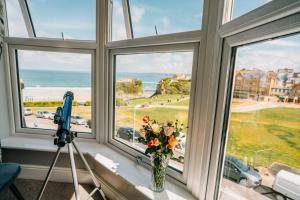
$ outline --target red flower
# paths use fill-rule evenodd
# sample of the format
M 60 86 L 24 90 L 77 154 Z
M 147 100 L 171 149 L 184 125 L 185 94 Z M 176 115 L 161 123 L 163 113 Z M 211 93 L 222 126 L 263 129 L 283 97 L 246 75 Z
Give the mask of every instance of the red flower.
M 148 123 L 150 121 L 150 117 L 148 116 L 144 116 L 143 119 L 144 123 Z

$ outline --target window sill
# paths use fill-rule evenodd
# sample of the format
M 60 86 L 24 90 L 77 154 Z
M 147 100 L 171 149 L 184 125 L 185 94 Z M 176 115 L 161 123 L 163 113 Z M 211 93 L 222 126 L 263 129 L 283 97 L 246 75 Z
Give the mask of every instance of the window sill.
M 92 157 L 95 162 L 94 165 L 94 169 L 97 169 L 97 165 L 99 165 L 99 169 L 103 168 L 114 175 L 114 178 L 119 179 L 128 185 L 119 185 L 119 187 L 126 188 L 134 188 L 134 190 L 128 190 L 127 193 L 133 193 L 131 194 L 123 194 L 127 197 L 129 196 L 134 197 L 136 192 L 141 193 L 145 198 L 152 199 L 188 199 L 192 200 L 196 199 L 188 190 L 168 181 L 166 183 L 166 188 L 164 192 L 158 193 L 153 192 L 150 188 L 150 178 L 151 173 L 144 167 L 140 165 L 104 144 L 99 144 L 93 141 L 79 141 L 78 144 L 82 152 L 87 154 Z M 53 139 L 46 139 L 22 137 L 11 136 L 5 139 L 1 140 L 1 144 L 2 148 L 13 149 L 18 149 L 40 151 L 54 152 L 58 149 L 53 144 Z M 103 178 L 108 181 L 109 176 L 106 172 L 102 174 L 99 174 L 101 178 Z M 63 152 L 67 152 L 67 148 L 65 146 L 62 150 Z M 115 188 L 119 191 L 117 187 Z

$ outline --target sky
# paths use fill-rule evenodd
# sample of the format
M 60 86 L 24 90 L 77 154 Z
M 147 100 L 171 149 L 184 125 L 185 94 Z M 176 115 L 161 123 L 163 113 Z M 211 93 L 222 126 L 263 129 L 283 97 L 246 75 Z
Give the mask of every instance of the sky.
M 65 39 L 95 40 L 95 0 L 27 0 L 33 21 L 37 36 L 42 37 L 60 38 L 63 31 Z M 159 34 L 163 34 L 201 29 L 203 4 L 203 0 L 129 0 L 133 26 L 133 32 L 135 37 L 142 37 L 155 35 L 155 25 Z M 262 67 L 268 69 L 284 66 L 292 67 L 298 69 L 300 61 L 298 57 L 300 49 L 299 45 L 300 39 L 299 35 L 294 37 L 285 38 L 259 44 L 254 44 L 239 48 L 236 62 L 238 67 L 253 68 L 257 68 Z M 191 53 L 178 53 L 168 53 L 149 55 L 138 55 L 119 57 L 119 70 L 131 72 L 158 72 L 167 73 L 171 71 L 175 73 L 187 73 L 192 61 L 192 57 Z M 88 55 L 68 54 L 57 55 L 40 52 L 20 52 L 20 59 L 23 59 L 24 67 L 33 69 L 38 68 L 49 70 L 56 68 L 58 69 L 82 71 L 90 69 L 90 59 Z M 17 0 L 7 0 L 9 24 L 9 31 L 11 36 L 28 37 L 24 23 Z M 122 0 L 113 0 L 113 13 L 112 36 L 113 40 L 126 39 L 126 34 L 123 17 Z M 271 0 L 235 0 L 234 4 L 233 17 L 235 18 L 266 3 Z M 85 62 L 89 67 L 84 66 Z M 61 65 L 65 67 L 58 67 Z

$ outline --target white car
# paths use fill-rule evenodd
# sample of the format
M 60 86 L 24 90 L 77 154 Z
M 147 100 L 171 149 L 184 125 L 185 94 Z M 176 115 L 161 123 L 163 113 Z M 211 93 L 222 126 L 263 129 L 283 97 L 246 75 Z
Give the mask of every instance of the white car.
M 50 113 L 49 118 L 49 119 L 54 120 L 55 113 Z
M 76 115 L 77 116 L 71 116 L 71 123 L 73 124 L 82 125 L 86 125 L 86 120 L 80 116 Z
M 37 111 L 36 113 L 36 117 L 39 118 L 51 119 L 50 118 L 51 113 L 47 111 Z
M 24 111 L 24 115 L 27 116 L 32 115 L 33 112 L 32 111 L 30 108 L 25 108 Z
M 274 181 L 272 188 L 275 191 L 291 199 L 296 199 L 294 200 L 300 199 L 300 175 L 289 172 L 284 170 L 280 170 L 277 174 Z
M 174 150 L 174 154 L 173 158 L 177 160 L 181 163 L 185 162 L 184 161 L 185 143 L 186 145 L 186 137 L 184 133 L 180 133 L 179 137 L 178 138 L 178 143 L 175 148 Z

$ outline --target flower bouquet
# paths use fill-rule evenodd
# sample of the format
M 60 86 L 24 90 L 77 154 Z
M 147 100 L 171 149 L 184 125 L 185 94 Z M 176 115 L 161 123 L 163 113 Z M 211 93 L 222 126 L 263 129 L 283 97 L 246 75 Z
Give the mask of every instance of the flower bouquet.
M 160 123 L 155 120 L 150 120 L 149 116 L 144 116 L 143 120 L 145 124 L 141 131 L 143 136 L 138 139 L 138 141 L 148 146 L 144 153 L 150 155 L 151 159 L 152 175 L 151 179 L 152 185 L 152 189 L 157 192 L 160 192 L 164 190 L 165 179 L 166 173 L 166 169 L 168 165 L 169 159 L 173 156 L 174 152 L 173 152 L 175 147 L 178 143 L 177 138 L 180 134 L 184 127 L 182 123 L 179 127 L 178 124 L 178 119 L 174 124 L 171 122 L 167 122 L 166 124 Z

